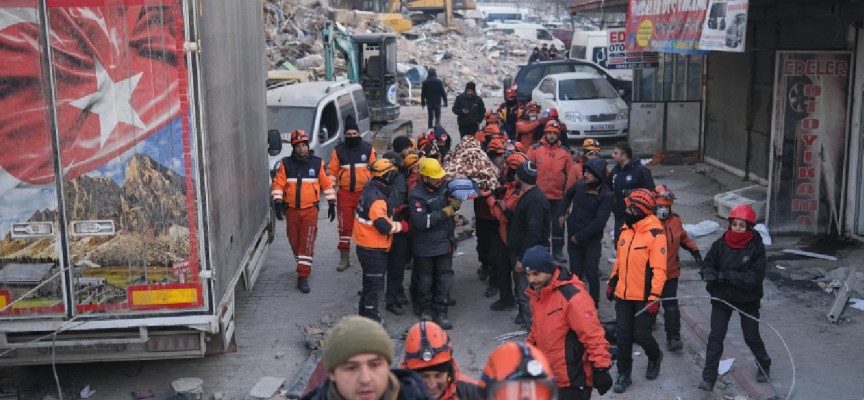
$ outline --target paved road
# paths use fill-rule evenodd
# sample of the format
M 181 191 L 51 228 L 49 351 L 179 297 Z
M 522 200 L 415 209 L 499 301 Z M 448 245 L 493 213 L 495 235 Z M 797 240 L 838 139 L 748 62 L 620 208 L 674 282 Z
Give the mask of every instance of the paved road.
M 338 261 L 336 225 L 326 220 L 322 211 L 314 268 L 310 281 L 312 292 L 304 296 L 295 289 L 294 261 L 282 229 L 267 257 L 259 282 L 253 292 L 237 292 L 237 352 L 212 356 L 203 359 L 89 364 L 58 367 L 62 385 L 73 391 L 88 383 L 97 392 L 91 399 L 126 399 L 133 390 L 152 389 L 160 399 L 169 396 L 171 381 L 183 377 L 203 378 L 205 393 L 223 392 L 226 399 L 243 399 L 262 376 L 294 378 L 307 354 L 298 325 L 319 324 L 322 317 L 329 314 L 336 319 L 354 313 L 362 276 L 355 260 L 355 267 L 340 273 L 335 270 Z M 513 322 L 515 312 L 496 313 L 487 309 L 492 300 L 482 297 L 485 284 L 476 279 L 477 262 L 474 239 L 461 242 L 454 259 L 455 281 L 452 297 L 459 301 L 449 314 L 456 328 L 449 332 L 455 345 L 456 358 L 465 373 L 477 378 L 490 352 L 499 344 L 492 338 L 518 329 Z M 634 385 L 629 392 L 622 395 L 606 394 L 605 399 L 708 399 L 713 398 L 695 388 L 699 381 L 701 343 L 685 330 L 685 350 L 676 354 L 667 354 L 659 380 L 647 383 L 642 374 L 648 361 L 639 347 L 635 347 Z M 412 315 L 397 317 L 385 312 L 385 327 L 397 339 L 417 319 Z M 12 381 L 27 376 L 51 382 L 48 370 L 34 368 L 0 370 L 0 376 Z M 415 120 L 415 127 L 425 127 L 425 111 L 417 107 L 407 107 L 402 115 Z M 444 112 L 445 128 L 457 133 L 451 114 Z M 612 316 L 611 303 L 602 301 L 600 316 Z M 661 323 L 654 336 L 665 344 Z M 677 210 L 682 213 L 697 205 L 682 204 Z M 608 274 L 611 265 L 603 261 L 600 268 Z M 741 394 L 734 385 L 725 394 Z M 470 219 L 471 207 L 465 207 L 463 213 Z M 608 248 L 604 252 L 604 261 L 610 256 Z M 717 391 L 717 399 L 724 397 Z

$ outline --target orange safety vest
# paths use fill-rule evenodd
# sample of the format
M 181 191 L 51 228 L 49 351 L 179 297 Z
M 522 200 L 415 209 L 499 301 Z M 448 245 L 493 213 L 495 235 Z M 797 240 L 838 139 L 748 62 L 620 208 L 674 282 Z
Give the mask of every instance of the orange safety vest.
M 335 201 L 336 197 L 331 179 L 326 173 L 323 160 L 316 156 L 310 155 L 303 159 L 292 157 L 283 158 L 276 175 L 273 180 L 271 187 L 271 193 L 274 200 L 283 200 L 289 208 L 305 209 L 314 206 L 320 201 L 322 189 L 326 199 Z

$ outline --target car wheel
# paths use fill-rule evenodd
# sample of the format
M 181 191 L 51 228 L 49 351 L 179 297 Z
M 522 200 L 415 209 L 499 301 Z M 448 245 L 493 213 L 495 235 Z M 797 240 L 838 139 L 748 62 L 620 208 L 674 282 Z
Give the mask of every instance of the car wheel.
M 724 30 L 726 26 L 725 19 L 720 19 L 719 28 L 720 30 Z
M 804 91 L 804 87 L 813 83 L 809 77 L 803 76 L 794 79 L 787 89 L 787 98 L 786 111 L 796 120 L 800 120 L 806 118 L 809 114 L 807 110 L 807 103 L 816 99 L 811 96 L 807 96 Z

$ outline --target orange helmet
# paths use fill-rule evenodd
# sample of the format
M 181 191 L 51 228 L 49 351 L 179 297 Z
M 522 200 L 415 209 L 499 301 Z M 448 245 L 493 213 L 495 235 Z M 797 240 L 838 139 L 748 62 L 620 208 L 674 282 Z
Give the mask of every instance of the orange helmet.
M 308 144 L 310 140 L 308 134 L 303 130 L 296 130 L 291 133 L 290 141 L 291 139 L 291 144 L 294 145 L 298 144 L 302 142 L 306 142 Z
M 545 133 L 560 133 L 560 125 L 557 120 L 551 120 L 546 123 L 544 130 Z
M 489 153 L 502 154 L 505 152 L 504 145 L 503 141 L 499 139 L 496 138 L 491 140 L 488 145 L 487 148 L 486 152 Z
M 596 139 L 585 139 L 582 146 L 584 151 L 600 151 L 600 144 L 598 140 Z
M 482 376 L 478 383 L 482 397 L 488 400 L 553 400 L 557 398 L 557 388 L 549 362 L 545 355 L 532 345 L 519 342 L 510 341 L 502 344 L 493 351 L 484 367 Z
M 629 207 L 634 206 L 643 211 L 647 215 L 653 214 L 656 206 L 656 202 L 654 193 L 648 189 L 641 188 L 630 191 L 625 198 L 625 206 Z
M 417 166 L 421 160 L 421 158 L 419 154 L 415 153 L 412 152 L 403 158 L 403 164 L 407 170 L 410 170 Z
M 533 101 L 528 102 L 525 107 L 527 111 L 528 110 L 533 110 L 538 112 L 541 110 L 541 106 L 537 103 Z
M 658 205 L 669 206 L 673 205 L 675 198 L 674 194 L 670 188 L 666 185 L 660 185 L 655 188 L 656 198 L 656 204 Z
M 514 145 L 517 151 L 523 153 L 525 153 L 525 149 L 524 145 L 520 142 L 515 142 Z
M 484 128 L 484 132 L 491 134 L 500 134 L 500 129 L 498 125 L 488 125 Z
M 529 160 L 526 155 L 522 153 L 512 153 L 505 159 L 506 168 L 515 170 L 519 165 Z
M 408 368 L 412 370 L 422 369 L 448 362 L 452 360 L 452 345 L 450 340 L 443 329 L 436 323 L 429 321 L 422 321 L 413 325 L 408 332 L 405 343 L 405 361 Z

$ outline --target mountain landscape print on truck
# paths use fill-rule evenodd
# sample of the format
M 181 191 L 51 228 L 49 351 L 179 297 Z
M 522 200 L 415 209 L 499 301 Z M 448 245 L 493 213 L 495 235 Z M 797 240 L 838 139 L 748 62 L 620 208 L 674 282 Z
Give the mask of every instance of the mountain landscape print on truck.
M 0 295 L 18 303 L 4 313 L 35 314 L 67 312 L 63 304 L 74 304 L 77 312 L 154 310 L 201 307 L 203 288 L 198 278 L 195 142 L 190 136 L 186 58 L 183 47 L 185 29 L 179 0 L 110 1 L 99 7 L 88 1 L 69 1 L 60 6 L 48 6 L 49 27 L 42 24 L 33 1 L 32 7 L 0 7 L 0 57 L 19 61 L 0 65 L 0 81 L 7 82 L 0 98 L 0 109 L 12 111 L 0 116 Z M 50 52 L 40 45 L 48 32 Z M 54 169 L 60 169 L 63 178 L 58 186 Z M 54 75 L 46 75 L 47 63 L 51 64 Z M 53 93 L 56 101 L 49 102 L 46 93 Z M 56 188 L 62 188 L 62 205 Z M 19 297 L 38 287 L 25 299 Z M 49 122 L 55 116 L 57 127 Z

